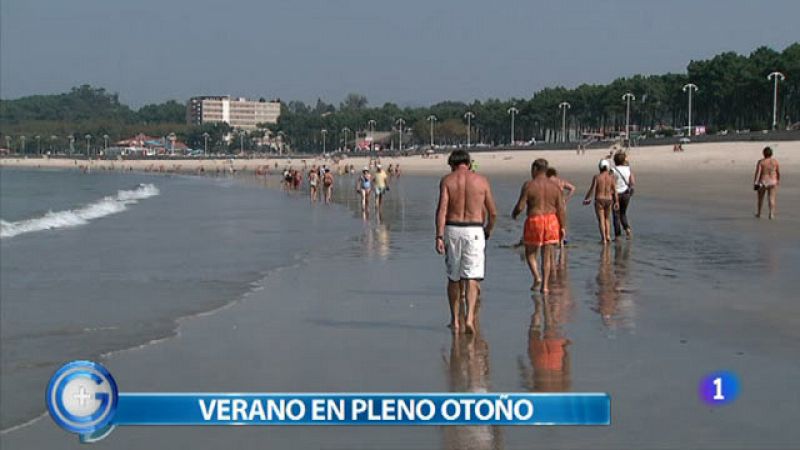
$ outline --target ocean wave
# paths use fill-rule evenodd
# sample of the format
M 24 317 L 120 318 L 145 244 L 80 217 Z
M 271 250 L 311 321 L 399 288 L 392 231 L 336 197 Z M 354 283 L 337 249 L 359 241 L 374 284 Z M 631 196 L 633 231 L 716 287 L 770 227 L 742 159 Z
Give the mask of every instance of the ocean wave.
M 128 205 L 135 204 L 140 200 L 159 195 L 159 189 L 154 184 L 141 184 L 135 189 L 118 191 L 116 195 L 106 197 L 82 207 L 74 209 L 54 212 L 50 211 L 40 217 L 13 222 L 0 220 L 0 238 L 10 238 L 22 234 L 33 232 L 55 229 L 74 227 L 87 224 L 92 220 L 125 211 Z

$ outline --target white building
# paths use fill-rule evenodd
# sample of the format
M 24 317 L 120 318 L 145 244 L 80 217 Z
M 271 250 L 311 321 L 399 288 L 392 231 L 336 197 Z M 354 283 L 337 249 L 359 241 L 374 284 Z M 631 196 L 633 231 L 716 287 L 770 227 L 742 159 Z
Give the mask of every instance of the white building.
M 263 99 L 256 101 L 243 98 L 232 98 L 228 96 L 202 96 L 189 99 L 187 106 L 187 123 L 195 125 L 224 122 L 235 128 L 254 131 L 259 123 L 275 124 L 280 116 L 280 100 L 267 101 Z

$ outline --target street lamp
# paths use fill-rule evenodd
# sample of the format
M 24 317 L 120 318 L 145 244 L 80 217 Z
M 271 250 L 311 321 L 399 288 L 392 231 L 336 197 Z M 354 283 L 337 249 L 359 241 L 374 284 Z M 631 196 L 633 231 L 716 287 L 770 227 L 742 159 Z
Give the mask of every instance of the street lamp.
M 772 129 L 775 130 L 777 126 L 777 106 L 778 90 L 778 86 L 779 82 L 785 80 L 785 75 L 778 71 L 774 71 L 767 76 L 767 80 L 774 80 L 773 108 L 773 118 Z
M 90 145 L 92 137 L 92 135 L 88 134 L 87 134 L 83 137 L 85 137 L 87 145 L 87 149 L 86 152 L 87 158 L 90 158 Z
M 204 155 L 207 156 L 208 154 L 208 140 L 210 136 L 211 135 L 207 132 L 204 132 L 202 136 L 203 136 L 204 140 Z
M 243 146 L 244 142 L 245 132 L 244 130 L 238 130 L 238 132 L 240 140 L 240 154 L 244 154 Z
M 104 134 L 103 136 L 104 142 L 104 151 L 106 151 L 107 153 L 108 145 L 109 136 L 108 134 Z
M 691 83 L 686 83 L 682 88 L 683 92 L 688 92 L 688 130 L 689 136 L 693 136 L 692 123 L 692 91 L 698 91 L 699 89 L 695 84 Z
M 514 125 L 515 121 L 515 115 L 519 113 L 519 110 L 515 107 L 511 106 L 507 111 L 508 115 L 509 113 L 511 117 L 511 124 L 510 145 L 512 146 L 514 145 L 515 139 Z
M 562 142 L 567 142 L 566 127 L 566 111 L 571 108 L 570 102 L 562 101 L 558 106 L 562 111 Z
M 173 132 L 172 132 L 167 136 L 170 142 L 170 153 L 173 154 L 174 154 L 175 144 L 176 138 L 176 134 Z
M 75 139 L 74 135 L 69 135 L 68 137 L 69 145 L 69 149 L 70 155 L 73 155 L 75 151 L 74 146 Z
M 471 121 L 474 117 L 475 119 L 475 115 L 472 111 L 467 111 L 464 115 L 464 116 L 467 120 L 467 147 L 469 148 L 471 145 Z
M 426 118 L 430 123 L 430 144 L 432 150 L 434 147 L 434 123 L 439 119 L 434 115 L 430 115 Z
M 343 127 L 341 131 L 342 131 L 343 135 L 343 151 L 346 151 L 347 147 L 347 133 L 351 131 L 348 127 Z
M 326 152 L 326 136 L 328 132 L 328 130 L 326 129 L 322 129 L 321 131 L 323 147 L 323 156 Z
M 35 139 L 37 142 L 37 151 L 38 155 L 41 155 L 41 136 L 36 134 Z
M 51 135 L 50 138 L 50 150 L 51 154 L 53 154 L 55 153 L 54 146 L 55 140 L 56 142 L 58 138 L 59 137 L 55 135 Z
M 635 100 L 635 96 L 631 92 L 627 92 L 622 96 L 622 100 L 626 102 L 626 123 L 625 127 L 626 139 L 629 144 L 630 140 L 630 136 L 629 132 L 630 128 L 630 102 Z
M 374 119 L 370 119 L 368 122 L 368 126 L 370 130 L 370 150 L 372 151 L 374 148 L 374 128 L 377 123 Z
M 6 150 L 7 148 L 10 152 L 11 146 L 11 136 L 7 135 L 5 136 L 5 140 Z
M 394 122 L 398 125 L 399 129 L 399 151 L 402 152 L 402 147 L 403 127 L 406 122 L 403 118 L 399 118 Z
M 21 147 L 22 153 L 25 154 L 26 152 L 26 137 L 25 135 L 21 135 L 20 137 Z

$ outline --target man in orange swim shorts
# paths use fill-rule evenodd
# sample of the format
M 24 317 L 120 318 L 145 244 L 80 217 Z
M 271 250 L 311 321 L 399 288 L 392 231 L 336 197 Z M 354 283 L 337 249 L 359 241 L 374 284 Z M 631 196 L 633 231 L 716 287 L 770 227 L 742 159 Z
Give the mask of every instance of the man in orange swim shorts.
M 565 234 L 565 218 L 563 196 L 561 189 L 546 177 L 548 162 L 544 159 L 536 159 L 531 166 L 532 179 L 526 182 L 522 187 L 519 199 L 512 213 L 512 218 L 516 219 L 523 210 L 527 211 L 527 219 L 525 224 L 523 238 L 528 264 L 534 279 L 533 290 L 540 286 L 542 293 L 548 293 L 551 267 L 551 254 L 553 250 L 553 246 L 559 243 Z M 537 257 L 541 248 L 542 272 L 540 276 L 537 264 Z

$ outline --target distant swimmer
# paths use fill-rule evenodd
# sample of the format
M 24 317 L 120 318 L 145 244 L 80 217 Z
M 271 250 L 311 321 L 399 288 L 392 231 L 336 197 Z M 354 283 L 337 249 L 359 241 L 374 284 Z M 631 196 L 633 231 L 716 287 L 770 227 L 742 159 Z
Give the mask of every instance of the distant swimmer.
M 527 217 L 524 228 L 523 240 L 525 245 L 525 253 L 529 268 L 534 279 L 532 290 L 540 289 L 542 293 L 549 293 L 549 287 L 553 247 L 561 242 L 566 232 L 566 224 L 564 206 L 564 200 L 561 187 L 556 183 L 547 178 L 548 161 L 544 159 L 536 159 L 531 166 L 532 179 L 523 184 L 518 201 L 511 215 L 515 220 L 523 211 L 527 211 Z M 536 261 L 541 249 L 542 274 L 540 274 Z
M 490 236 L 495 224 L 496 216 L 496 208 L 489 182 L 486 178 L 469 170 L 470 154 L 464 150 L 455 150 L 449 155 L 448 162 L 452 171 L 440 180 L 438 205 L 436 215 L 436 252 L 445 255 L 448 283 L 447 291 L 451 315 L 450 325 L 455 333 L 461 331 L 460 318 L 462 309 L 461 292 L 464 284 L 466 292 L 465 332 L 476 333 L 478 295 L 480 291 L 480 282 L 485 276 L 485 242 Z
M 325 203 L 331 203 L 334 180 L 334 176 L 332 172 L 329 168 L 326 168 L 323 178 L 323 185 L 324 189 Z
M 377 171 L 374 177 L 375 189 L 376 205 L 376 209 L 381 209 L 383 200 L 385 193 L 389 191 L 388 178 L 387 173 L 383 170 L 381 165 L 377 165 Z
M 302 182 L 303 176 L 302 171 L 298 170 L 294 170 L 293 173 L 293 189 L 297 191 L 300 187 Z
M 583 203 L 585 205 L 591 204 L 591 197 L 594 192 L 594 201 L 596 214 L 602 243 L 606 244 L 611 241 L 610 228 L 611 230 L 610 217 L 612 209 L 618 208 L 618 202 L 617 193 L 615 188 L 616 182 L 614 178 L 609 172 L 610 164 L 608 160 L 604 159 L 599 162 L 598 168 L 600 172 L 593 177 L 590 187 L 586 194 Z
M 288 191 L 290 190 L 293 182 L 293 177 L 290 166 L 289 168 L 288 166 L 283 172 L 283 185 L 285 190 Z
M 773 150 L 769 147 L 763 148 L 763 158 L 757 162 L 754 178 L 754 188 L 757 192 L 757 209 L 755 217 L 760 218 L 761 214 L 764 196 L 768 194 L 769 215 L 769 219 L 774 219 L 776 212 L 776 200 L 778 187 L 780 183 L 780 170 L 778 161 L 773 158 Z
M 355 187 L 356 191 L 361 197 L 361 206 L 362 210 L 366 211 L 369 205 L 369 196 L 372 190 L 372 177 L 370 173 L 369 168 L 365 166 L 362 171 L 362 174 L 357 178 Z

